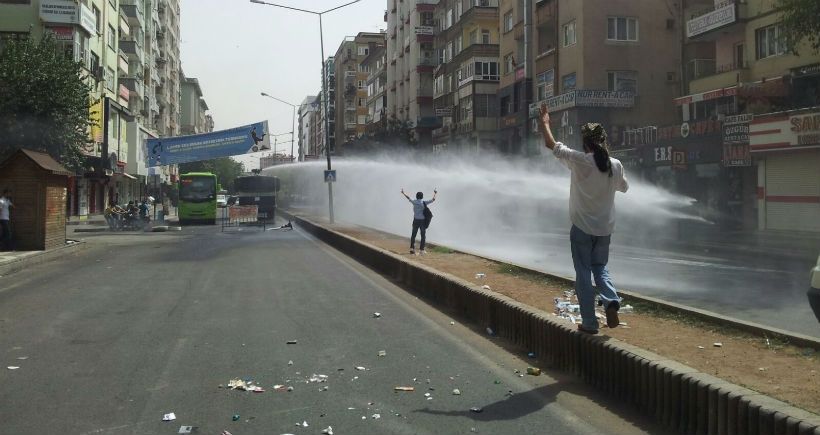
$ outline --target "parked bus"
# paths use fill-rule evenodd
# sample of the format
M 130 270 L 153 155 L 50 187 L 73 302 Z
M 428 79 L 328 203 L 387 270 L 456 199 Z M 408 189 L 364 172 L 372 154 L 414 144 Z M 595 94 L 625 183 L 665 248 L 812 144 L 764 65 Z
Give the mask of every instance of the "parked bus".
M 257 205 L 260 219 L 274 220 L 276 204 L 276 194 L 281 186 L 278 177 L 260 175 L 238 176 L 234 183 L 235 194 L 238 198 L 238 205 Z
M 217 175 L 210 173 L 189 173 L 180 175 L 179 184 L 179 194 L 178 211 L 179 221 L 181 225 L 199 224 L 215 224 L 216 219 L 217 197 Z

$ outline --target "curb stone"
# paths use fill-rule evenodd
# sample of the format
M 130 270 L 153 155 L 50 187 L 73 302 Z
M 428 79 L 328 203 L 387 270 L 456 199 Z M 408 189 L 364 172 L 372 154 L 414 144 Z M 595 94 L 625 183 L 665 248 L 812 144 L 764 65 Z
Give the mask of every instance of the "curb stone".
M 46 251 L 40 251 L 34 254 L 0 264 L 0 276 L 4 277 L 34 265 L 41 264 L 59 258 L 64 255 L 69 255 L 84 250 L 88 248 L 87 243 L 83 241 L 74 241 L 76 242 Z
M 568 323 L 549 318 L 544 312 L 525 306 L 505 296 L 491 293 L 458 278 L 423 265 L 410 263 L 397 255 L 321 226 L 297 216 L 290 215 L 291 219 L 312 235 L 384 275 L 392 277 L 411 292 L 444 310 L 450 311 L 482 329 L 490 327 L 498 337 L 533 350 L 550 367 L 572 373 L 603 392 L 620 398 L 667 428 L 686 434 L 778 435 L 783 434 L 820 435 L 820 416 L 715 377 L 613 338 L 582 334 L 571 328 Z

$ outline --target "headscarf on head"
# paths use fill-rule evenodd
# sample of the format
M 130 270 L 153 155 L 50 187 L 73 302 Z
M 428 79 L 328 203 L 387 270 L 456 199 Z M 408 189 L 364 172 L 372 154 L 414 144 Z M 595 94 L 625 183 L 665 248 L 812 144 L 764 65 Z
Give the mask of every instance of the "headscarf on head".
M 602 172 L 609 172 L 609 177 L 613 174 L 608 151 L 607 138 L 606 132 L 602 125 L 598 123 L 586 123 L 581 126 L 581 135 L 584 143 L 590 151 L 592 151 L 597 168 Z

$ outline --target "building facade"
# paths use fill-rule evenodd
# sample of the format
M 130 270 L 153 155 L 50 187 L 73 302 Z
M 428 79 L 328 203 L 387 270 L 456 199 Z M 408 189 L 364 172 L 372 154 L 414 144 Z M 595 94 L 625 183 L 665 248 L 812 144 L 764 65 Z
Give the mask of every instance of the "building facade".
M 336 105 L 335 122 L 336 154 L 343 153 L 344 143 L 351 142 L 365 134 L 367 115 L 367 90 L 366 83 L 368 76 L 368 71 L 363 70 L 362 60 L 369 55 L 371 46 L 384 46 L 385 33 L 375 33 L 361 32 L 355 36 L 347 37 L 340 45 L 334 58 L 336 89 L 335 99 Z
M 367 93 L 366 104 L 367 108 L 366 131 L 369 135 L 386 128 L 387 96 L 386 88 L 387 80 L 387 64 L 386 47 L 373 44 L 368 55 L 361 61 L 361 69 L 368 71 L 368 76 L 366 81 Z
M 452 150 L 467 150 L 478 152 L 483 149 L 498 149 L 498 85 L 501 72 L 499 58 L 498 0 L 442 0 L 435 6 L 435 19 L 438 24 L 435 39 L 439 66 L 435 67 L 433 93 L 435 113 L 442 118 L 442 126 L 432 131 L 433 149 L 437 151 Z
M 180 73 L 181 92 L 180 107 L 180 134 L 185 135 L 198 134 L 212 131 L 213 127 L 213 119 L 206 113 L 209 109 L 203 95 L 198 79 L 187 77 Z
M 317 100 L 318 96 L 310 95 L 303 100 L 298 109 L 298 135 L 299 161 L 305 161 L 307 156 L 318 156 L 319 152 L 315 132 L 316 128 L 313 124 L 319 121 L 316 115 L 319 110 L 319 103 Z
M 679 128 L 673 128 L 671 138 L 662 137 L 654 144 L 672 163 L 672 170 L 664 170 L 665 176 L 656 174 L 659 183 L 691 195 L 704 205 L 710 218 L 732 228 L 820 232 L 820 86 L 820 56 L 804 43 L 796 47 L 786 47 L 779 38 L 781 32 L 780 15 L 771 2 L 762 0 L 718 3 L 692 0 L 686 4 L 685 94 L 674 101 L 679 110 Z M 700 125 L 711 124 L 712 135 L 699 141 L 688 139 L 701 133 Z
M 439 0 L 388 0 L 385 16 L 387 24 L 386 55 L 388 63 L 386 67 L 386 84 L 387 90 L 385 115 L 403 121 L 412 123 L 415 139 L 420 146 L 429 146 L 432 142 L 431 131 L 440 125 L 440 120 L 436 117 L 433 102 L 433 71 L 438 62 L 434 45 L 434 34 L 436 29 L 435 8 Z
M 320 117 L 317 131 L 320 147 L 320 154 L 325 154 L 328 149 L 331 155 L 336 153 L 336 113 L 337 103 L 336 99 L 337 87 L 335 64 L 335 59 L 332 55 L 325 62 L 324 75 L 323 80 L 325 81 L 324 86 L 327 92 L 320 92 L 319 98 L 321 103 L 320 112 Z

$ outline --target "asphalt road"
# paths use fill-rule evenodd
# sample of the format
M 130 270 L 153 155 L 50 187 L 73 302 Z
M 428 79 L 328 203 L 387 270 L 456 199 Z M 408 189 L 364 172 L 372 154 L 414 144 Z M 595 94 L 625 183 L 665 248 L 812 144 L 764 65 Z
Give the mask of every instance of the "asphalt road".
M 524 357 L 525 350 L 504 348 L 503 344 L 459 323 L 297 229 L 291 232 L 250 229 L 220 233 L 218 227 L 185 228 L 177 233 L 89 235 L 89 250 L 0 279 L 0 433 L 14 434 L 175 434 L 185 425 L 199 428 L 193 433 L 218 434 L 225 429 L 233 434 L 318 434 L 331 425 L 335 434 L 416 434 L 469 433 L 632 434 L 665 432 L 623 406 L 558 373 L 520 377 L 513 372 L 538 363 Z M 267 391 L 256 393 L 224 389 L 232 378 L 251 379 Z M 414 392 L 394 392 L 395 386 L 414 386 Z M 163 414 L 175 412 L 177 420 L 163 423 Z M 309 382 L 313 374 L 327 376 L 326 382 Z M 294 387 L 292 392 L 273 390 L 275 384 Z

